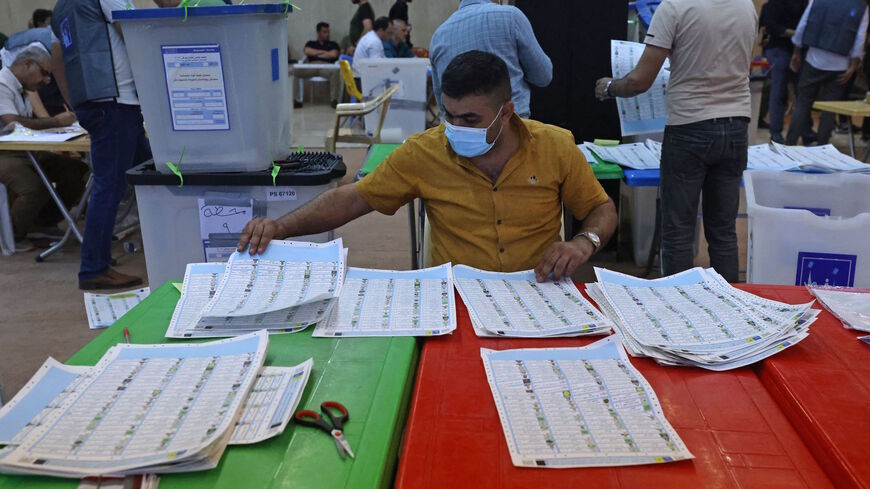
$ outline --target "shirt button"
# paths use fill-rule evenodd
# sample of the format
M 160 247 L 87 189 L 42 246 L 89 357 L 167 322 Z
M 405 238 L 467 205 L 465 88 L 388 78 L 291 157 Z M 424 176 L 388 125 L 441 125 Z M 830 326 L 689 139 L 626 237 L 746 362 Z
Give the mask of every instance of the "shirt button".
M 505 251 L 503 247 L 501 248 L 500 248 L 499 252 L 501 253 L 505 253 L 503 252 Z

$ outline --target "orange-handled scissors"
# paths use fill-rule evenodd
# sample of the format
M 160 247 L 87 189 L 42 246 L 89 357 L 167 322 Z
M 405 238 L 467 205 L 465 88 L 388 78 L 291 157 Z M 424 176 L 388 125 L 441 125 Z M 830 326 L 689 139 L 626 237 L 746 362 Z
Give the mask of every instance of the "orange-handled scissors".
M 344 460 L 346 454 L 353 458 L 355 457 L 343 433 L 343 427 L 350 417 L 348 411 L 342 404 L 332 401 L 327 401 L 322 403 L 320 407 L 323 414 L 328 418 L 330 422 L 328 422 L 316 412 L 312 410 L 302 410 L 296 413 L 294 418 L 296 423 L 305 426 L 317 428 L 327 433 L 333 438 L 340 456 Z

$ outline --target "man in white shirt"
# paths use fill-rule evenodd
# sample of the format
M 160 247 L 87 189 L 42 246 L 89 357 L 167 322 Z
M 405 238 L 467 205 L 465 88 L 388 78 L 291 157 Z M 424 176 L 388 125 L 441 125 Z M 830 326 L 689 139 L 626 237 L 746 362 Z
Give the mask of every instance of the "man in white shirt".
M 797 97 L 791 122 L 785 141 L 788 145 L 795 145 L 801 135 L 807 133 L 812 124 L 811 114 L 813 102 L 817 100 L 838 100 L 844 98 L 847 82 L 856 74 L 863 55 L 868 23 L 868 8 L 863 0 L 810 0 L 801 18 L 792 40 L 795 46 L 791 61 L 791 70 L 800 71 Z M 823 112 L 820 117 L 818 132 L 818 145 L 828 144 L 835 123 L 834 113 Z M 805 61 L 801 63 L 801 51 L 804 46 L 808 46 Z
M 666 58 L 670 57 L 670 80 L 667 92 L 667 118 L 661 155 L 661 202 L 662 232 L 661 251 L 664 275 L 670 275 L 691 268 L 693 264 L 693 242 L 700 196 L 703 190 L 703 222 L 712 267 L 730 282 L 738 280 L 736 218 L 739 202 L 739 188 L 748 155 L 748 124 L 751 112 L 749 84 L 749 70 L 758 21 L 752 0 L 663 0 L 654 15 L 645 40 L 645 50 L 635 69 L 622 79 L 603 78 L 597 81 L 596 95 L 599 99 L 637 96 L 651 87 Z
M 391 37 L 391 24 L 388 18 L 384 17 L 377 18 L 373 25 L 373 29 L 360 38 L 355 50 L 353 57 L 354 64 L 363 59 L 380 58 L 385 58 L 383 43 Z
M 12 197 L 9 204 L 17 251 L 24 251 L 32 246 L 26 239 L 41 240 L 59 239 L 62 235 L 56 225 L 62 217 L 25 152 L 2 151 L 0 155 L 0 182 L 5 186 Z M 53 117 L 43 118 L 34 118 L 33 109 L 28 97 L 28 92 L 33 92 L 49 83 L 51 74 L 50 57 L 46 48 L 41 43 L 34 43 L 15 54 L 13 62 L 0 70 L 0 127 L 12 124 L 18 124 L 27 128 L 37 130 L 68 126 L 77 119 L 72 112 L 63 112 Z M 87 166 L 79 160 L 40 151 L 35 155 L 41 167 L 66 205 L 74 205 L 85 187 L 83 178 L 87 171 Z
M 141 278 L 124 274 L 110 267 L 112 236 L 118 206 L 126 191 L 126 170 L 153 157 L 145 132 L 137 93 L 120 24 L 111 21 L 113 11 L 133 8 L 127 0 L 59 0 L 54 9 L 51 28 L 60 41 L 52 51 L 56 79 L 65 98 L 71 103 L 81 124 L 90 133 L 94 184 L 87 211 L 78 287 L 85 290 L 94 289 L 125 288 L 143 283 Z

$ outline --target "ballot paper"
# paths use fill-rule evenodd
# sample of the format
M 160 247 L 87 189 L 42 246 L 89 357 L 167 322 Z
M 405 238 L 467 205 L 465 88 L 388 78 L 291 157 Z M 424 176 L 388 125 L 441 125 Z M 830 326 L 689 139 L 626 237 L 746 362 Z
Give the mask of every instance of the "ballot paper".
M 836 288 L 831 287 L 809 286 L 808 288 L 824 307 L 840 320 L 845 328 L 866 332 L 870 332 L 870 290 L 866 289 Z
M 471 322 L 476 334 L 481 337 L 496 336 L 529 337 L 570 336 L 607 333 L 613 324 L 583 297 L 570 278 L 538 284 L 534 270 L 510 273 L 489 272 L 462 265 L 453 267 L 454 281 L 462 299 L 469 311 Z
M 284 241 L 272 241 L 264 253 L 252 256 L 247 251 L 233 253 L 211 298 L 201 311 L 195 327 L 200 333 L 190 336 L 227 336 L 265 328 L 273 332 L 288 332 L 297 331 L 328 317 L 332 306 L 339 296 L 345 273 L 346 252 L 340 238 L 328 243 L 315 243 Z M 184 330 L 188 334 L 191 328 L 187 326 Z
M 651 139 L 646 139 L 645 144 L 648 149 L 652 152 L 659 161 L 661 161 L 662 153 L 662 143 Z
M 243 411 L 237 422 L 229 444 L 252 444 L 282 434 L 299 403 L 311 372 L 313 360 L 309 359 L 303 363 L 294 367 L 263 367 L 243 407 Z
M 656 169 L 660 167 L 660 157 L 655 154 L 645 143 L 635 143 L 623 144 L 616 146 L 602 146 L 591 143 L 587 143 L 587 147 L 600 158 L 605 161 L 618 164 L 622 166 L 634 169 Z
M 250 316 L 220 317 L 202 317 L 201 313 L 216 294 L 226 268 L 225 263 L 196 263 L 187 265 L 184 281 L 181 287 L 181 297 L 178 301 L 165 336 L 171 338 L 202 338 L 229 337 L 248 333 L 266 328 L 271 334 L 298 332 L 328 316 L 333 300 L 325 300 L 267 313 Z
M 773 150 L 770 144 L 751 145 L 748 149 L 748 156 L 747 169 L 758 171 L 785 171 L 800 168 L 800 163 L 784 155 Z
M 595 157 L 589 146 L 594 143 L 588 142 L 582 143 L 577 145 L 577 146 L 583 154 L 589 164 L 597 164 L 598 162 Z
M 72 125 L 63 127 L 41 130 L 30 129 L 16 123 L 13 131 L 7 135 L 0 136 L 0 142 L 63 142 L 88 133 L 77 122 Z
M 753 363 L 794 345 L 807 336 L 809 327 L 818 314 L 810 310 L 811 303 L 794 305 L 768 300 L 734 288 L 713 271 L 696 268 L 672 276 L 654 280 L 641 279 L 596 267 L 597 282 L 588 286 L 587 291 L 614 323 L 622 335 L 625 347 L 632 355 L 652 357 L 661 363 L 672 365 L 690 365 L 715 370 L 728 370 Z
M 451 263 L 437 267 L 408 271 L 392 271 L 349 268 L 342 287 L 341 296 L 329 319 L 318 323 L 312 336 L 319 337 L 375 336 L 431 336 L 448 334 L 456 329 L 456 312 Z
M 201 470 L 215 467 L 227 445 L 265 358 L 268 341 L 267 332 L 260 332 L 231 339 L 199 344 L 141 345 L 122 344 L 111 348 L 90 372 L 90 376 L 69 393 L 68 385 L 74 384 L 75 372 L 52 372 L 56 366 L 48 365 L 45 375 L 52 375 L 56 382 L 29 384 L 19 394 L 21 402 L 14 402 L 12 419 L 18 427 L 28 411 L 34 414 L 25 426 L 30 432 L 12 436 L 18 443 L 0 452 L 0 472 L 76 477 L 108 474 L 116 476 L 147 472 L 162 473 Z M 37 390 L 51 402 L 34 408 L 34 403 L 26 401 L 37 394 Z M 0 426 L 6 426 L 6 416 L 0 416 Z M 52 406 L 46 415 L 44 406 Z
M 654 83 L 647 92 L 631 98 L 616 98 L 621 128 L 621 134 L 624 136 L 662 132 L 666 124 L 667 114 L 666 94 L 669 81 L 669 65 L 667 61 L 658 74 Z M 644 44 L 629 41 L 611 40 L 611 62 L 613 79 L 623 78 L 635 68 L 645 48 Z
M 150 293 L 150 288 L 147 287 L 113 294 L 100 294 L 84 292 L 84 300 L 86 312 L 90 329 L 96 329 L 108 327 L 147 297 Z
M 806 171 L 829 172 L 870 172 L 870 165 L 861 162 L 848 155 L 842 153 L 832 144 L 812 147 L 796 146 L 787 146 L 771 141 L 771 146 L 775 152 L 798 163 L 798 168 Z
M 520 467 L 554 468 L 616 466 L 662 463 L 689 459 L 693 456 L 668 421 L 652 388 L 643 376 L 630 363 L 616 336 L 612 335 L 582 348 L 522 349 L 501 351 L 480 349 L 488 381 L 499 415 L 513 465 Z

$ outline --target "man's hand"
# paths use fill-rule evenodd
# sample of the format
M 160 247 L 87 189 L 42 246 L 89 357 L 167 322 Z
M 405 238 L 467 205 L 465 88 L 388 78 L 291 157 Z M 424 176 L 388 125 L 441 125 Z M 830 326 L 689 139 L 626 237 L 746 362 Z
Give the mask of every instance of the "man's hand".
M 63 127 L 68 126 L 72 124 L 76 121 L 76 116 L 73 112 L 65 111 L 54 116 L 54 118 L 59 127 Z
M 556 242 L 550 245 L 544 254 L 541 263 L 535 268 L 536 280 L 544 283 L 552 272 L 553 280 L 559 280 L 564 277 L 569 277 L 575 272 L 578 267 L 587 262 L 594 252 L 595 248 L 591 242 L 585 238 L 580 237 L 570 241 Z
M 286 237 L 286 233 L 279 221 L 263 217 L 257 217 L 249 222 L 243 230 L 237 248 L 237 252 L 242 252 L 250 245 L 249 251 L 250 255 L 260 254 L 264 253 L 269 243 L 273 238 L 282 239 Z
M 800 53 L 796 51 L 793 54 L 790 61 L 789 68 L 795 73 L 799 72 L 801 64 L 801 57 Z
M 842 85 L 846 85 L 849 81 L 857 72 L 859 67 L 859 63 L 853 62 L 846 71 L 842 72 L 844 73 L 838 77 L 838 82 Z
M 605 100 L 611 98 L 606 92 L 607 84 L 613 80 L 609 77 L 604 77 L 597 80 L 595 90 L 595 95 L 598 100 Z

